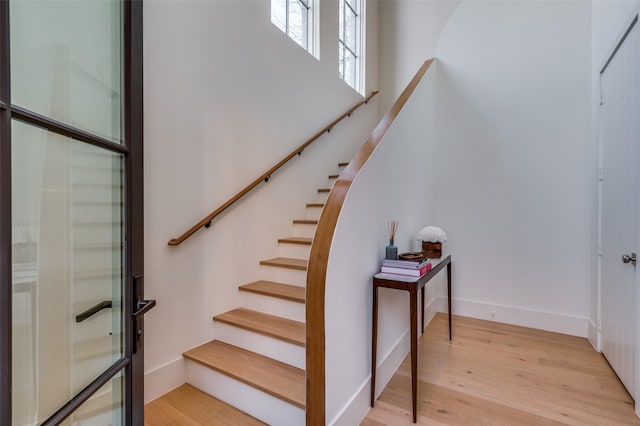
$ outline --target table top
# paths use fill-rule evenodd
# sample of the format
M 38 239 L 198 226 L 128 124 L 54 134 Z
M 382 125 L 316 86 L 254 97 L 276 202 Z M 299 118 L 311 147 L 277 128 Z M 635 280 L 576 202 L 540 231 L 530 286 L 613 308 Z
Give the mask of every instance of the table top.
M 374 275 L 374 279 L 379 280 L 394 281 L 398 282 L 411 283 L 415 283 L 423 279 L 428 276 L 430 277 L 434 275 L 446 265 L 451 262 L 451 255 L 446 255 L 439 259 L 431 259 L 432 263 L 432 267 L 431 270 L 419 277 L 399 275 L 397 274 L 383 273 L 381 272 Z

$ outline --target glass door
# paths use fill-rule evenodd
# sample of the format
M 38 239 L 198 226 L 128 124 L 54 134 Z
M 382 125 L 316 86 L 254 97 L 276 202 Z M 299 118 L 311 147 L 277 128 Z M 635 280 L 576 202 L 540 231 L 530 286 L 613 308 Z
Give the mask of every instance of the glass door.
M 142 189 L 141 2 L 113 0 L 56 1 L 11 0 L 0 2 L 0 211 L 0 310 L 2 375 L 0 381 L 0 425 L 126 425 L 143 424 L 143 314 L 156 303 L 143 300 L 142 270 Z

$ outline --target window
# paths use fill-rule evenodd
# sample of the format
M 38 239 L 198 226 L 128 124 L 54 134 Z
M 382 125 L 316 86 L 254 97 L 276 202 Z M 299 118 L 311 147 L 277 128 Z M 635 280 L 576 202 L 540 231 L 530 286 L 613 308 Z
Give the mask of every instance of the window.
M 362 0 L 339 0 L 339 73 L 341 78 L 357 91 L 362 92 L 362 57 L 361 53 L 362 49 Z
M 314 54 L 314 36 L 313 25 L 314 21 L 313 6 L 313 0 L 271 0 L 271 21 L 293 40 L 312 54 Z

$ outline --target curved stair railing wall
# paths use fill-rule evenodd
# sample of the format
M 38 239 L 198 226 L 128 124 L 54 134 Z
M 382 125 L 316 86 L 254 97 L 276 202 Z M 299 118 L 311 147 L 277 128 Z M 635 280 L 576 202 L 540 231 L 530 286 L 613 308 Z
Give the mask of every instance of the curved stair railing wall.
M 345 419 L 360 421 L 357 403 L 361 411 L 369 405 L 371 320 L 371 278 L 379 269 L 388 240 L 387 220 L 399 220 L 396 244 L 401 252 L 418 249 L 415 233 L 434 220 L 434 199 L 436 181 L 431 164 L 437 159 L 434 147 L 436 113 L 435 88 L 435 70 L 431 59 L 426 61 L 336 181 L 325 203 L 312 245 L 307 275 L 306 316 L 306 425 L 344 423 Z M 391 335 L 379 335 L 379 360 L 395 348 L 402 335 L 403 330 L 393 330 Z M 385 309 L 400 310 L 399 318 L 404 318 L 405 303 L 391 298 L 390 303 L 381 307 L 381 317 Z M 381 390 L 388 379 L 382 373 L 379 382 Z M 355 409 L 356 417 L 348 417 Z

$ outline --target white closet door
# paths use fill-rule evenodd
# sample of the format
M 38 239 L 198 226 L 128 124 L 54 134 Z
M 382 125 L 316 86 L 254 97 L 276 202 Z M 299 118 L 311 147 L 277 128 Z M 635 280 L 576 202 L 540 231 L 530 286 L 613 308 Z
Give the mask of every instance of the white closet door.
M 638 351 L 637 328 L 637 296 L 636 269 L 635 262 L 629 260 L 640 248 L 638 244 L 638 176 L 638 153 L 640 149 L 640 83 L 640 29 L 635 24 L 601 75 L 601 84 L 603 95 L 601 122 L 602 162 L 604 177 L 602 184 L 602 242 L 603 246 L 601 299 L 602 351 L 631 395 L 635 398 L 637 394 Z

